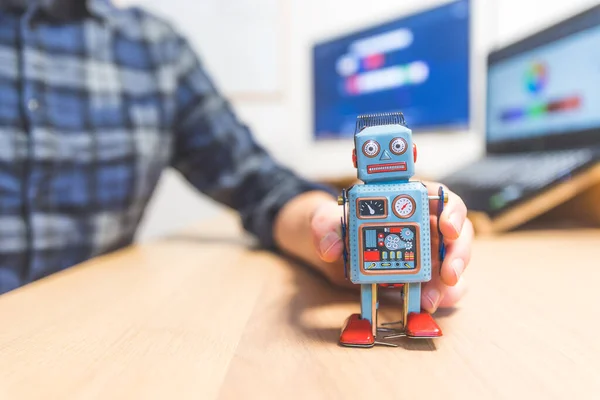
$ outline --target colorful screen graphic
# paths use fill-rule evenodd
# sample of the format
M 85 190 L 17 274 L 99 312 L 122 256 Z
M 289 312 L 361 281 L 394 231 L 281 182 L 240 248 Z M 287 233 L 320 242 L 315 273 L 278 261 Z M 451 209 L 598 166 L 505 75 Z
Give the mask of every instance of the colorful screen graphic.
M 580 131 L 600 126 L 600 36 L 600 27 L 596 27 L 575 34 L 529 52 L 500 62 L 490 67 L 488 74 L 488 138 L 491 142 L 505 140 L 512 140 L 548 134 Z
M 540 62 L 535 62 L 530 65 L 525 74 L 525 84 L 528 90 L 533 94 L 537 94 L 541 92 L 545 87 L 547 83 L 547 68 L 545 64 Z
M 412 129 L 467 125 L 469 121 L 469 1 L 455 1 L 433 9 L 347 36 L 319 44 L 313 48 L 315 133 L 318 138 L 329 137 L 347 137 L 353 134 L 357 115 L 361 114 L 402 111 Z

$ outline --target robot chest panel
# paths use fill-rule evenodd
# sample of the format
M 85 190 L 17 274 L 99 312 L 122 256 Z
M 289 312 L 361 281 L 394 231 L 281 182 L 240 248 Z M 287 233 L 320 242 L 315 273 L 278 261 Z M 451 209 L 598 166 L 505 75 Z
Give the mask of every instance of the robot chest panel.
M 424 223 L 429 223 L 428 210 L 426 196 L 421 189 L 413 184 L 398 187 L 390 185 L 372 186 L 360 188 L 350 196 L 351 203 L 349 216 L 353 240 L 352 252 L 360 273 L 366 275 L 393 274 L 417 274 L 421 267 L 421 260 L 420 249 Z
M 414 273 L 418 271 L 420 266 L 419 245 L 420 228 L 417 223 L 371 223 L 361 224 L 358 230 L 358 238 L 357 249 L 360 269 L 363 274 L 370 274 L 385 273 L 394 271 L 399 272 Z

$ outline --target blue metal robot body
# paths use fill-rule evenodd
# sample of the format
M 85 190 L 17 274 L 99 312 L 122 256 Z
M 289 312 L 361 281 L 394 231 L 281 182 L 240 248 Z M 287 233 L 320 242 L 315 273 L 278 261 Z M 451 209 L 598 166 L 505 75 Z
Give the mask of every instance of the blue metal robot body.
M 413 175 L 417 149 L 413 144 L 411 130 L 407 128 L 401 114 L 387 114 L 385 115 L 359 117 L 354 138 L 355 146 L 353 155 L 358 178 L 365 183 L 352 186 L 348 191 L 342 203 L 348 202 L 347 223 L 343 224 L 347 236 L 349 275 L 351 282 L 361 285 L 361 313 L 350 317 L 343 331 L 341 343 L 351 346 L 365 346 L 373 343 L 377 333 L 377 289 L 379 285 L 402 284 L 404 296 L 404 329 L 409 325 L 420 327 L 411 333 L 412 337 L 423 337 L 431 334 L 420 328 L 423 320 L 428 327 L 433 326 L 433 335 L 438 335 L 438 331 L 430 317 L 421 312 L 421 284 L 431 280 L 432 272 L 430 213 L 428 190 L 423 183 L 409 181 Z M 368 326 L 373 334 L 367 339 L 363 330 Z
M 406 182 L 404 183 L 376 183 L 355 185 L 348 191 L 348 239 L 350 251 L 350 280 L 356 284 L 427 282 L 431 279 L 431 252 L 429 214 L 429 201 L 426 187 L 421 182 Z

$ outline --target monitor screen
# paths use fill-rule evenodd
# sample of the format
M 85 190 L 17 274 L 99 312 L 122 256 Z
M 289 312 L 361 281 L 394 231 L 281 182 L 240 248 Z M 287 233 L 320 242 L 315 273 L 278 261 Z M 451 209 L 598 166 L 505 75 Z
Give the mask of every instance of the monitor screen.
M 317 44 L 313 49 L 313 85 L 314 131 L 317 138 L 348 137 L 353 135 L 357 115 L 364 114 L 400 111 L 404 113 L 408 125 L 412 130 L 452 127 L 461 128 L 469 125 L 469 1 L 461 0 L 450 3 L 345 36 Z
M 510 51 L 497 57 L 491 61 L 488 70 L 487 130 L 488 143 L 525 140 L 547 136 L 587 131 L 600 128 L 600 50 L 600 19 L 579 19 L 575 25 L 563 26 L 553 31 L 556 37 L 549 42 L 521 51 Z

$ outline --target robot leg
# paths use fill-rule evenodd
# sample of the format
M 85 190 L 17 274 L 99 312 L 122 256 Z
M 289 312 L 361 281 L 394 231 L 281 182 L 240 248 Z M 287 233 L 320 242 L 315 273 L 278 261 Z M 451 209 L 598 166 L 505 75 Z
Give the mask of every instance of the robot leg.
M 405 298 L 405 312 L 407 316 L 406 331 L 406 336 L 414 338 L 430 338 L 442 336 L 442 331 L 429 313 L 421 310 L 421 283 L 408 283 L 407 294 Z
M 373 320 L 376 315 L 376 305 L 375 307 L 372 305 L 376 304 L 376 298 L 373 297 L 376 296 L 376 289 L 372 290 L 375 285 L 365 284 L 361 284 L 361 318 L 367 320 L 373 325 Z
M 406 314 L 408 315 L 411 313 L 419 313 L 421 310 L 421 283 L 407 283 L 405 287 L 406 287 L 406 291 L 405 300 L 406 304 L 405 306 Z
M 377 285 L 361 284 L 361 314 L 353 314 L 347 319 L 342 329 L 340 340 L 341 345 L 353 347 L 372 347 L 375 343 L 376 331 L 377 299 Z

